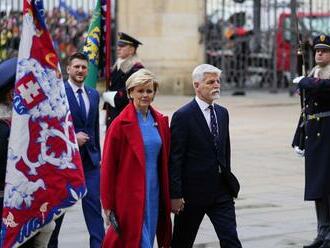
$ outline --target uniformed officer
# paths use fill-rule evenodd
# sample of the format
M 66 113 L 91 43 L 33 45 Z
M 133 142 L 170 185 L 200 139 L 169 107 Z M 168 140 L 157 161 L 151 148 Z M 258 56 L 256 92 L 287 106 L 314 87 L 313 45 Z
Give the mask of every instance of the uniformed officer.
M 297 129 L 293 142 L 293 146 L 296 152 L 305 156 L 305 201 L 315 200 L 317 220 L 317 236 L 313 242 L 309 245 L 304 246 L 305 248 L 330 247 L 330 127 L 330 48 L 330 37 L 325 35 L 320 35 L 314 39 L 315 60 L 316 64 L 307 77 L 299 77 L 294 80 L 304 97 L 304 105 L 303 115 Z M 304 140 L 304 146 L 301 145 L 301 140 Z M 304 139 L 298 138 L 304 135 Z
M 138 46 L 143 44 L 141 42 L 125 33 L 119 31 L 118 35 L 117 48 L 117 60 L 113 67 L 111 74 L 111 84 L 105 93 L 103 93 L 103 98 L 105 102 L 106 116 L 106 126 L 108 127 L 116 116 L 120 115 L 119 114 L 129 102 L 126 91 L 125 87 L 125 83 L 129 76 L 140 69 L 144 67 L 141 61 L 138 57 L 136 53 Z

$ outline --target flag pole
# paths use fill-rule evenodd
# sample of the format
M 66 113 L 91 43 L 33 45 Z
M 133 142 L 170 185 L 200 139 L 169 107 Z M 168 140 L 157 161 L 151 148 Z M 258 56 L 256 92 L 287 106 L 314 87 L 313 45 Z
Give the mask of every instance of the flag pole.
M 105 40 L 106 48 L 106 54 L 105 73 L 105 78 L 106 88 L 107 90 L 110 85 L 111 77 L 111 35 L 112 28 L 111 27 L 111 0 L 107 0 L 106 11 L 106 42 Z

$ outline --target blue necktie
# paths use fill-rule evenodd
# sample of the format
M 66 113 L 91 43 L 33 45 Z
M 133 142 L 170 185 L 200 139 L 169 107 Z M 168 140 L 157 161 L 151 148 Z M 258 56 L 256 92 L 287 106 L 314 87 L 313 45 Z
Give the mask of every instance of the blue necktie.
M 86 109 L 85 102 L 84 102 L 82 94 L 83 92 L 81 88 L 80 87 L 77 91 L 79 100 L 79 104 L 81 113 L 84 118 L 85 120 L 86 118 Z

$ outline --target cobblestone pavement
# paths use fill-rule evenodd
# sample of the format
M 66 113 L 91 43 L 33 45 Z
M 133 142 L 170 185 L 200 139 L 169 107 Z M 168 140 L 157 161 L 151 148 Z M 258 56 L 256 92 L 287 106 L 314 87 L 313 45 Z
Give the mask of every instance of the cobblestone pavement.
M 300 247 L 312 240 L 315 233 L 316 225 L 313 202 L 303 202 L 304 176 L 304 168 L 303 159 L 296 156 L 290 146 L 298 118 L 299 108 L 299 97 L 289 97 L 288 93 L 271 94 L 267 92 L 250 92 L 245 96 L 232 96 L 226 91 L 218 102 L 229 109 L 230 115 L 230 123 L 232 154 L 232 169 L 241 181 L 241 191 L 236 203 L 238 231 L 244 248 L 281 248 Z M 80 203 L 69 210 L 65 217 L 60 236 L 60 248 L 70 248 L 74 247 L 85 248 L 89 247 L 88 235 L 84 221 Z M 193 98 L 185 96 L 158 96 L 153 105 L 162 112 L 170 116 L 176 109 Z M 218 247 L 217 238 L 209 219 L 205 217 L 196 238 L 195 247 Z

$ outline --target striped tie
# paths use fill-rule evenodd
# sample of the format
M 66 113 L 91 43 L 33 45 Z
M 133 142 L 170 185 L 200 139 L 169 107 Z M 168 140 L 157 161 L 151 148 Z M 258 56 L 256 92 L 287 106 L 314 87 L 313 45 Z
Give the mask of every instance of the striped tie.
M 209 105 L 210 113 L 210 120 L 211 132 L 214 138 L 217 138 L 219 134 L 215 114 L 213 105 Z

